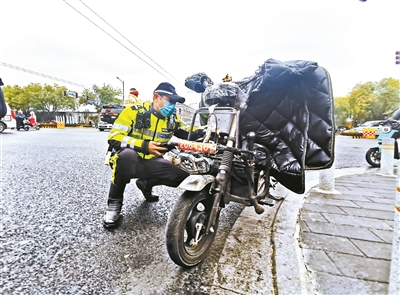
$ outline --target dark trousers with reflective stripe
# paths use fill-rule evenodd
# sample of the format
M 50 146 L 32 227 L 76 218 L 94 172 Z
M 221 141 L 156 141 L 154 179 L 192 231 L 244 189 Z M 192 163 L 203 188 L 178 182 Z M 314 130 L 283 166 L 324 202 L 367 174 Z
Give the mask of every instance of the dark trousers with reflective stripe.
M 190 174 L 177 167 L 167 160 L 161 157 L 154 157 L 148 160 L 145 160 L 138 155 L 137 152 L 129 148 L 119 151 L 115 169 L 114 182 L 117 186 L 124 184 L 129 183 L 131 178 L 139 178 L 143 180 L 147 180 L 151 186 L 162 185 L 173 187 L 176 187 Z

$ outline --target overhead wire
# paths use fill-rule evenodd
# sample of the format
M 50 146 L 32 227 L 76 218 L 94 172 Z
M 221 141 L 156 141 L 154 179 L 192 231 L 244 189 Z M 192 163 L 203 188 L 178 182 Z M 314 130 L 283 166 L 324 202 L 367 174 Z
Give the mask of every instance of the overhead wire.
M 106 34 L 111 38 L 122 46 L 137 57 L 149 66 L 160 74 L 167 79 L 170 80 L 170 78 L 165 75 L 165 74 L 161 72 L 152 65 L 150 64 L 145 60 L 130 49 L 125 45 L 118 40 L 113 36 L 107 32 L 102 28 L 86 16 L 77 9 L 70 4 L 65 0 L 63 0 L 64 2 L 82 16 L 98 28 Z
M 110 27 L 123 38 L 133 46 L 145 56 L 161 69 L 177 82 L 180 83 L 182 83 L 178 80 L 171 74 L 160 65 L 144 52 L 137 46 L 134 44 L 127 38 L 103 18 L 91 8 L 81 0 L 79 1 L 85 6 L 98 17 Z
M 81 84 L 80 84 L 66 80 L 44 74 L 27 69 L 23 68 L 17 66 L 2 62 L 0 62 L 0 64 L 6 67 L 7 67 L 21 71 L 32 74 L 47 78 L 57 81 L 72 85 L 84 88 L 88 88 L 87 87 Z
M 63 79 L 41 73 L 31 70 L 13 65 L 4 62 L 0 62 L 3 66 L 7 67 L 24 72 L 28 73 L 47 78 L 53 80 L 76 86 L 84 88 L 87 88 L 87 86 L 77 83 Z M 160 68 L 178 83 L 182 83 L 178 80 L 171 74 L 156 62 L 139 48 L 128 39 L 124 36 L 116 29 L 103 18 L 87 5 L 83 1 L 79 1 L 84 5 L 110 27 L 127 41 L 138 50 L 145 56 Z M 64 0 L 63 1 L 77 12 L 110 37 L 125 48 L 130 52 L 136 56 L 145 63 L 164 77 L 170 80 L 170 78 L 166 76 L 161 72 L 123 44 L 118 40 L 99 26 L 70 4 Z

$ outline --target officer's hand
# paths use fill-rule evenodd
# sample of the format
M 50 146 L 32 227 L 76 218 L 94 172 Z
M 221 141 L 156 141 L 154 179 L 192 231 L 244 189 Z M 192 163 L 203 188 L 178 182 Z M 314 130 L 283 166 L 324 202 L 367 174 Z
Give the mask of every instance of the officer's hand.
M 148 150 L 150 154 L 153 154 L 157 156 L 163 156 L 163 155 L 168 149 L 165 147 L 161 147 L 159 142 L 150 141 L 148 146 Z
M 195 131 L 192 131 L 191 135 L 190 140 L 196 140 L 200 138 L 203 138 L 206 132 L 206 129 L 199 129 Z

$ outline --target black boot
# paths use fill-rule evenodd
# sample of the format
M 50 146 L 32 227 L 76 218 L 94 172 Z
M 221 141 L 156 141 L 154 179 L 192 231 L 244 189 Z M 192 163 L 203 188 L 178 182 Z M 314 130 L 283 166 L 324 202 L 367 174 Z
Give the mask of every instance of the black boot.
M 118 227 L 120 225 L 121 217 L 121 211 L 123 200 L 123 195 L 125 188 L 126 184 L 118 186 L 112 183 L 111 182 L 109 193 L 107 204 L 107 209 L 103 222 L 104 227 L 110 229 Z
M 138 179 L 136 182 L 137 187 L 141 190 L 147 202 L 156 202 L 159 200 L 159 196 L 155 195 L 152 194 L 152 188 L 154 185 L 151 180 L 146 180 Z

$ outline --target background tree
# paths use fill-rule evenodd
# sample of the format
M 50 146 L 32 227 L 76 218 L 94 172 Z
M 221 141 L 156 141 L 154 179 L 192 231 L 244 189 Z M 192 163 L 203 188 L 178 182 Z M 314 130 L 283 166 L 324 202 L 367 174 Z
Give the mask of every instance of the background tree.
M 338 125 L 344 125 L 348 119 L 352 119 L 352 126 L 355 126 L 360 123 L 370 120 L 382 120 L 389 116 L 400 107 L 400 82 L 398 79 L 390 78 L 385 78 L 377 82 L 358 83 L 346 97 L 339 97 L 335 98 L 335 116 Z
M 84 105 L 88 104 L 88 99 L 89 101 L 93 100 L 94 102 L 96 95 L 92 89 L 86 88 L 82 91 L 81 96 L 81 98 L 80 96 L 78 102 L 80 105 Z
M 76 110 L 75 97 L 65 96 L 63 95 L 63 91 L 66 90 L 65 87 L 56 85 L 52 86 L 44 84 L 46 85 L 35 93 L 32 92 L 36 99 L 32 103 L 33 108 L 39 111 L 50 112 L 54 112 L 53 113 L 57 112 L 61 110 Z
M 366 119 L 370 117 L 368 106 L 374 99 L 375 94 L 374 93 L 374 82 L 367 82 L 365 83 L 358 83 L 352 90 L 349 97 L 349 102 L 348 100 L 350 114 L 353 121 L 353 125 L 355 126 L 361 122 L 365 121 Z
M 53 113 L 62 110 L 73 110 L 76 108 L 75 97 L 63 96 L 63 91 L 67 88 L 54 84 L 53 86 L 45 84 L 44 85 L 32 83 L 22 88 L 16 85 L 12 87 L 7 85 L 4 89 L 5 97 L 11 108 L 18 110 L 22 110 L 26 113 L 29 109 L 33 109 L 37 111 L 51 112 Z
M 99 100 L 95 103 L 97 108 L 101 108 L 101 105 L 108 104 L 112 102 L 122 103 L 122 100 L 116 97 L 116 96 L 121 94 L 121 90 L 117 88 L 114 89 L 111 85 L 107 84 L 106 86 L 105 82 L 102 87 L 96 86 L 98 85 L 93 85 L 92 88 L 94 93 Z
M 334 100 L 335 115 L 335 119 L 337 126 L 343 126 L 352 127 L 346 125 L 347 121 L 347 119 L 351 117 L 351 111 L 350 113 L 349 103 L 350 95 L 348 95 L 344 97 L 336 97 Z
M 102 88 L 94 84 L 92 89 L 86 88 L 82 91 L 81 96 L 78 101 L 79 105 L 86 104 L 93 104 L 99 109 L 102 104 L 108 104 L 113 102 L 117 103 L 121 103 L 123 101 L 115 96 L 121 94 L 121 92 L 118 88 L 114 89 L 109 85 L 103 84 Z
M 379 119 L 384 119 L 386 115 L 390 115 L 392 113 L 400 107 L 400 81 L 392 78 L 384 78 L 375 84 L 375 97 L 371 102 L 368 108 L 372 118 Z
M 5 99 L 11 108 L 15 110 L 20 110 L 25 111 L 29 109 L 29 100 L 26 100 L 24 94 L 24 89 L 17 85 L 11 86 L 8 85 L 3 87 L 3 91 L 5 96 Z

